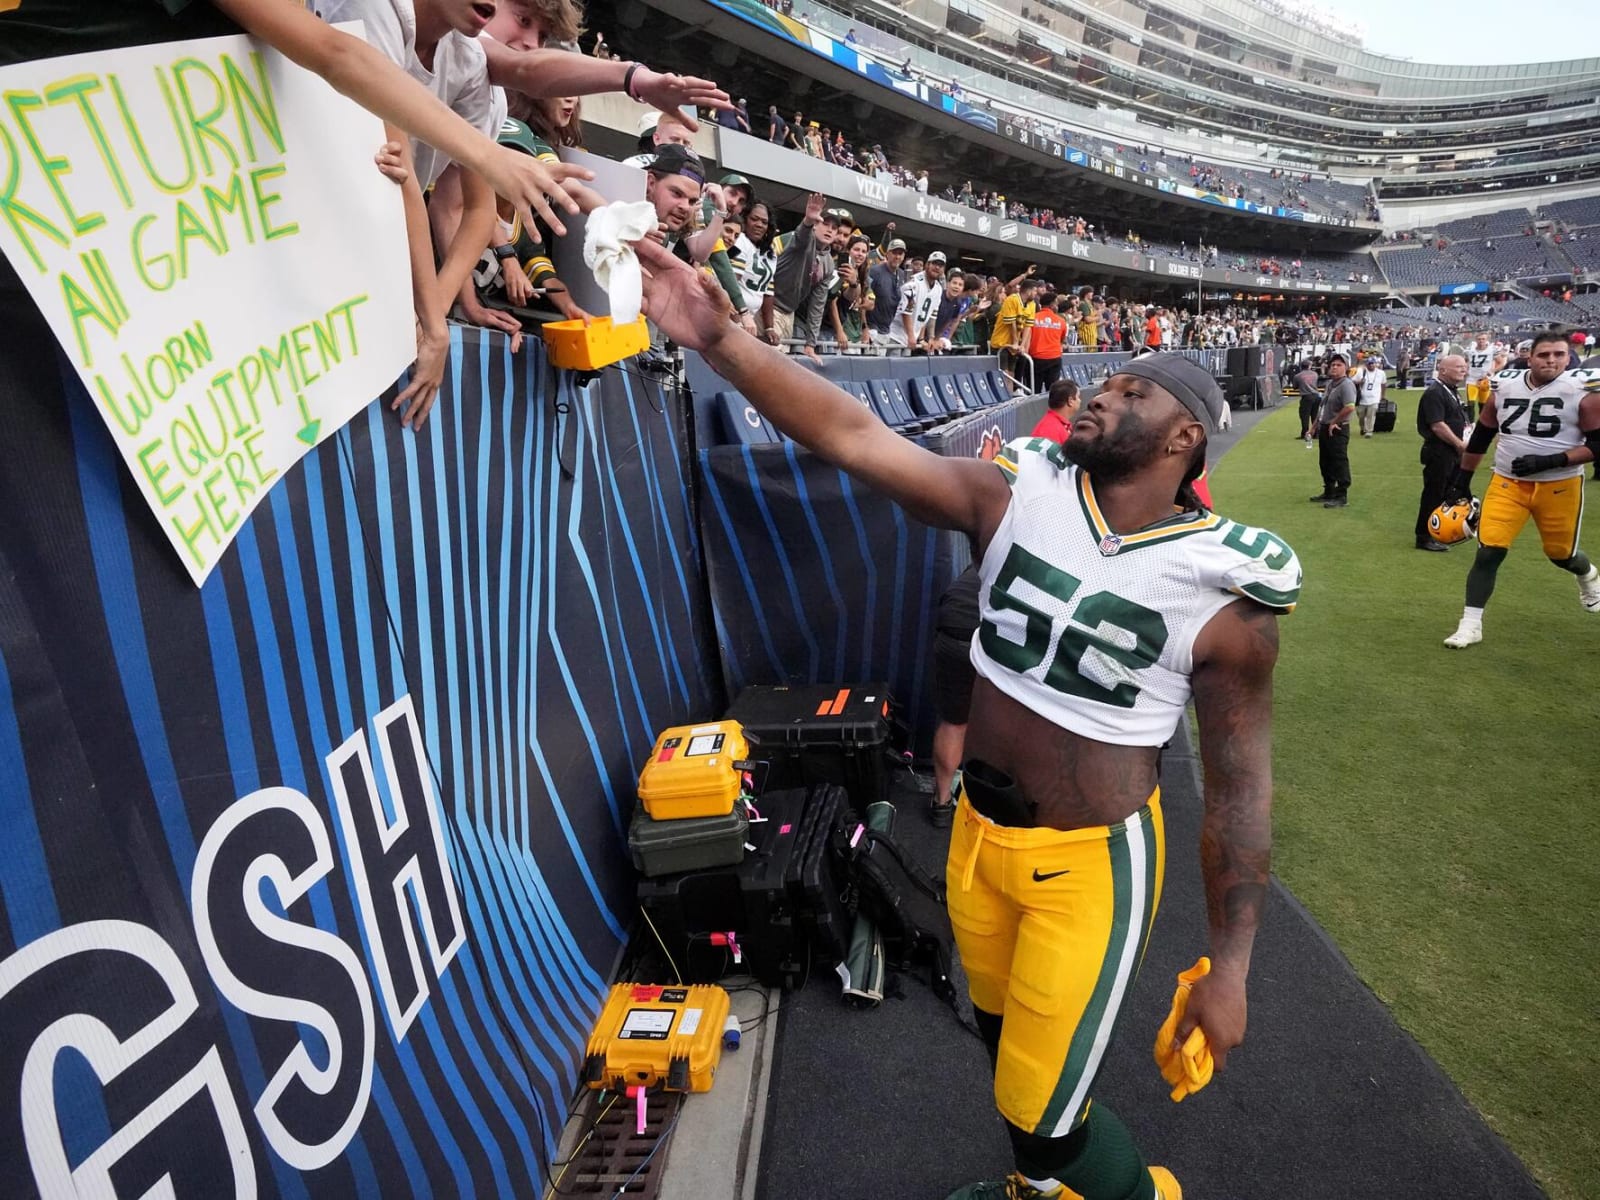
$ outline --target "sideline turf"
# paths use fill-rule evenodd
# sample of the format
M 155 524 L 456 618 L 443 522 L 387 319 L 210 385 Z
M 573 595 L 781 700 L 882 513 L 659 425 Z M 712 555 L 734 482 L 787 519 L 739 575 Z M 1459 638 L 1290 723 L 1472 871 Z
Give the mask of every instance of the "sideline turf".
M 1600 758 L 1600 617 L 1581 610 L 1574 579 L 1546 562 L 1530 522 L 1502 567 L 1480 645 L 1456 652 L 1440 645 L 1459 617 L 1472 546 L 1434 555 L 1413 550 L 1412 527 L 1420 484 L 1414 391 L 1391 393 L 1401 409 L 1394 434 L 1352 438 L 1350 506 L 1330 511 L 1306 501 L 1320 486 L 1315 453 L 1298 442 L 1292 404 L 1268 416 L 1212 471 L 1212 491 L 1222 514 L 1275 531 L 1298 551 L 1306 573 L 1300 607 L 1282 623 L 1275 715 L 1276 871 L 1341 946 L 1361 976 L 1509 1143 L 1556 1200 L 1600 1197 Z M 1585 482 L 1589 521 L 1582 540 L 1590 556 L 1600 559 L 1600 484 Z

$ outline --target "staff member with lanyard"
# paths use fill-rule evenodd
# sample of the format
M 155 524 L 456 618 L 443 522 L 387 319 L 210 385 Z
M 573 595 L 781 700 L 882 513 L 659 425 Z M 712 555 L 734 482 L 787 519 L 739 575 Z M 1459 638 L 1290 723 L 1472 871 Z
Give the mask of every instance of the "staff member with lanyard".
M 1332 352 L 1325 359 L 1329 382 L 1322 399 L 1318 421 L 1319 465 L 1324 483 L 1324 492 L 1309 499 L 1313 502 L 1321 502 L 1325 508 L 1342 508 L 1347 506 L 1347 495 L 1351 480 L 1348 452 L 1349 438 L 1348 422 L 1355 409 L 1356 399 L 1355 387 L 1348 377 L 1348 361 L 1344 353 Z
M 1420 398 L 1416 421 L 1418 433 L 1423 439 L 1420 455 L 1423 483 L 1415 529 L 1416 549 L 1436 552 L 1447 551 L 1449 547 L 1433 539 L 1428 528 L 1429 516 L 1437 506 L 1446 501 L 1447 486 L 1464 448 L 1466 413 L 1457 391 L 1467 375 L 1468 364 L 1462 355 L 1445 355 L 1438 360 L 1434 379 L 1430 381 Z

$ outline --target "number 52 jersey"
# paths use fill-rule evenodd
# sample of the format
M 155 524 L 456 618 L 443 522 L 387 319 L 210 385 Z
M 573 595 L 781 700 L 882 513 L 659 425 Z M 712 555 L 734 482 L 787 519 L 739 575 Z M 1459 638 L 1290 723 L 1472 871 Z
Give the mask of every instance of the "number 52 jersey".
M 1490 378 L 1498 425 L 1493 470 L 1498 474 L 1512 478 L 1511 464 L 1516 457 L 1569 450 L 1584 444 L 1579 422 L 1579 406 L 1586 395 L 1600 393 L 1600 371 L 1583 369 L 1569 370 L 1541 387 L 1534 387 L 1528 370 L 1505 370 Z M 1524 477 L 1532 481 L 1559 480 L 1583 475 L 1584 463 L 1568 465 Z
M 970 651 L 975 670 L 1003 693 L 1061 727 L 1085 737 L 1114 744 L 1160 746 L 1170 739 L 1190 697 L 1194 642 L 1207 621 L 1240 596 L 1281 614 L 1293 611 L 1301 585 L 1301 565 L 1291 548 L 1275 535 L 1214 514 L 1182 513 L 1130 534 L 1114 534 L 1101 515 L 1088 474 L 1066 460 L 1059 447 L 1046 439 L 1022 439 L 1009 444 L 995 461 L 1012 483 L 1012 500 L 980 563 L 980 624 Z

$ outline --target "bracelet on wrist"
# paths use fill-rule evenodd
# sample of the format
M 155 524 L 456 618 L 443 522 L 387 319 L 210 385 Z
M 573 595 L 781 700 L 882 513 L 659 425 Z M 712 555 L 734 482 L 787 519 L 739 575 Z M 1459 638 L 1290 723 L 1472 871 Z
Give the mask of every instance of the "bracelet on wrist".
M 627 68 L 624 76 L 622 90 L 632 100 L 639 101 L 639 97 L 634 93 L 633 84 L 635 75 L 641 68 L 642 64 L 633 61 Z
M 510 243 L 504 243 L 493 247 L 493 253 L 496 259 L 503 261 L 509 259 L 514 259 L 518 256 L 514 245 Z

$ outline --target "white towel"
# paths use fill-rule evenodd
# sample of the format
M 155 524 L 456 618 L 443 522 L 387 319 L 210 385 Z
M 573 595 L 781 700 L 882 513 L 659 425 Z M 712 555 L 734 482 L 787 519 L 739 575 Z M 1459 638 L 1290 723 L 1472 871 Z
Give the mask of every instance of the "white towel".
M 583 254 L 599 285 L 606 290 L 610 304 L 610 315 L 614 326 L 630 325 L 638 318 L 642 303 L 642 278 L 640 265 L 631 244 L 656 228 L 658 221 L 655 206 L 648 201 L 622 202 L 618 201 L 597 209 L 587 215 Z

